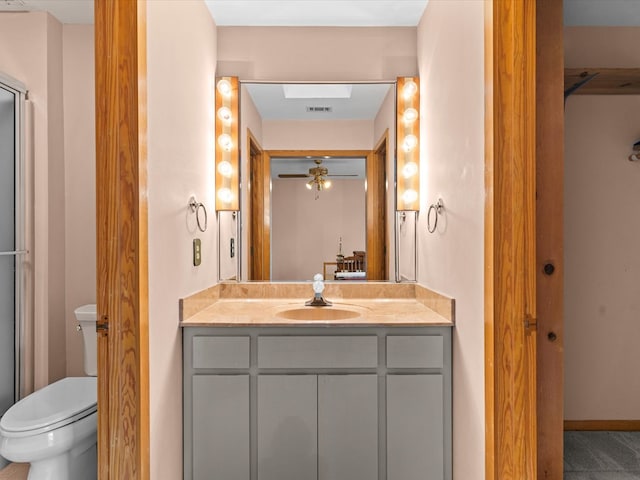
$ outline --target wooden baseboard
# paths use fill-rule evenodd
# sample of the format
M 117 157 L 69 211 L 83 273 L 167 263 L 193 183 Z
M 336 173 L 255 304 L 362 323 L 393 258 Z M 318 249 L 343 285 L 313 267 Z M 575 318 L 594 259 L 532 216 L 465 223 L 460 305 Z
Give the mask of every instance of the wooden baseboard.
M 564 430 L 566 431 L 570 430 L 583 431 L 640 431 L 640 420 L 564 420 Z

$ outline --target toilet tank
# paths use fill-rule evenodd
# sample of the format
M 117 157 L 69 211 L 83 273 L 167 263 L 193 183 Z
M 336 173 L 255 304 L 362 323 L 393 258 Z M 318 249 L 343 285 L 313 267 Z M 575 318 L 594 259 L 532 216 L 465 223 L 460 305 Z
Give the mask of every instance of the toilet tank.
M 85 373 L 90 376 L 97 376 L 97 337 L 96 332 L 97 308 L 95 304 L 88 304 L 76 308 L 74 312 L 83 334 L 84 368 Z

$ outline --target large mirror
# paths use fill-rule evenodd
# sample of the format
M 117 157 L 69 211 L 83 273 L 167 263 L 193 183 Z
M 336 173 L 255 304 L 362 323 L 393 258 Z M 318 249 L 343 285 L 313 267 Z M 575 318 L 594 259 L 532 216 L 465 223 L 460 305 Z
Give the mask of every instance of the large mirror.
M 233 233 L 220 236 L 221 265 L 238 265 L 240 276 L 233 268 L 221 269 L 221 279 L 288 281 L 309 281 L 315 273 L 322 273 L 326 280 L 395 280 L 397 257 L 394 253 L 396 239 L 394 195 L 396 100 L 395 83 L 313 84 L 287 83 L 240 83 L 241 214 L 231 221 L 224 216 L 231 212 L 222 212 L 218 223 Z M 232 251 L 227 242 L 241 245 L 238 257 L 225 259 Z

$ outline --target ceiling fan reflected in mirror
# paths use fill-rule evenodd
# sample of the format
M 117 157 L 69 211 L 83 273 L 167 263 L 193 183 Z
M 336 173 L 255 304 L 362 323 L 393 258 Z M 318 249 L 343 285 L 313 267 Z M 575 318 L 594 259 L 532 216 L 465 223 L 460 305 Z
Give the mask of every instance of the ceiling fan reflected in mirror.
M 278 178 L 311 178 L 306 185 L 307 189 L 312 190 L 321 191 L 331 187 L 331 180 L 327 177 L 357 177 L 357 174 L 329 174 L 327 168 L 322 165 L 322 159 L 314 159 L 315 167 L 310 168 L 308 174 L 304 174 L 294 173 L 290 174 L 284 173 L 278 174 Z

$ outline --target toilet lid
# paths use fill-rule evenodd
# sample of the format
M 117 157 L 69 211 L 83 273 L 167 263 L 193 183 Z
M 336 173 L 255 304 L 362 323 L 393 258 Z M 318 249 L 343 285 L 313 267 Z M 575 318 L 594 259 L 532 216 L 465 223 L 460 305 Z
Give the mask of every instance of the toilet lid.
M 61 427 L 86 416 L 96 411 L 97 399 L 97 379 L 93 377 L 68 377 L 51 384 L 29 395 L 11 407 L 0 420 L 0 430 L 9 433 L 37 433 L 51 430 Z

